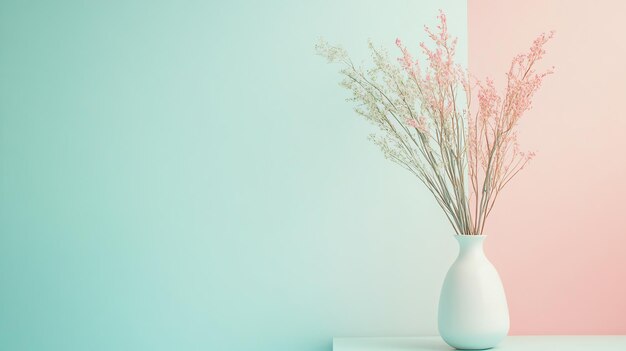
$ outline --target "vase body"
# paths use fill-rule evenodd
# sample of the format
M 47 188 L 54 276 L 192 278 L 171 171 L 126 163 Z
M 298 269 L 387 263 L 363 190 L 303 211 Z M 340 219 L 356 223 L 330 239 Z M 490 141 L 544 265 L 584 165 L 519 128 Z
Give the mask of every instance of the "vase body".
M 483 250 L 483 243 L 486 235 L 454 235 L 460 246 L 459 254 L 446 275 L 440 296 L 438 316 L 438 325 L 439 333 L 446 343 L 455 348 L 476 350 L 492 348 L 502 341 L 509 331 L 509 318 L 507 302 L 503 286 L 496 269 L 486 257 Z

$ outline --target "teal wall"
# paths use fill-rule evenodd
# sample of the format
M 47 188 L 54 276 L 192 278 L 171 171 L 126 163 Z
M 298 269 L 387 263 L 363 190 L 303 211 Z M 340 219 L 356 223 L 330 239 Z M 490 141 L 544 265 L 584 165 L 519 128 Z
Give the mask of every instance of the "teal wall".
M 371 128 L 353 113 L 338 83 L 337 69 L 314 55 L 313 45 L 320 36 L 347 47 L 357 58 L 365 58 L 367 36 L 391 48 L 397 35 L 416 48 L 424 23 L 434 24 L 438 7 L 447 11 L 452 32 L 460 35 L 461 62 L 466 62 L 466 6 L 464 1 L 274 1 L 270 2 L 118 1 L 5 1 L 0 2 L 0 350 L 329 350 L 332 336 L 434 334 L 437 292 L 456 249 L 450 227 L 428 192 L 411 176 L 385 159 L 366 138 Z

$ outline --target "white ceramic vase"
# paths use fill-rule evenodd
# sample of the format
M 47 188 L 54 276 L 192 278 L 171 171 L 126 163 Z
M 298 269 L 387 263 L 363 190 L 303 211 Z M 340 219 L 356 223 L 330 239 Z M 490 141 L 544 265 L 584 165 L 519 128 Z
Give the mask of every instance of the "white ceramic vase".
M 460 247 L 459 254 L 446 275 L 442 289 L 439 302 L 438 325 L 439 333 L 446 343 L 455 348 L 472 350 L 492 348 L 502 341 L 508 333 L 509 327 L 509 318 L 507 302 L 503 286 L 496 269 L 486 257 L 483 250 L 483 242 L 486 235 L 455 235 Z

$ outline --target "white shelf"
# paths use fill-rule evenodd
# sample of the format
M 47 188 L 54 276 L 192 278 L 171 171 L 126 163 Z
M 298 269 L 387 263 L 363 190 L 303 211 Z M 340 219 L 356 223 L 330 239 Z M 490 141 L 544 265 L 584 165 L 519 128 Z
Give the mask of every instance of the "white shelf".
M 509 336 L 499 345 L 491 350 L 512 351 L 626 351 L 626 335 L 618 336 Z M 335 337 L 333 341 L 333 351 L 435 351 L 454 350 L 439 337 L 379 337 L 375 338 L 355 337 Z

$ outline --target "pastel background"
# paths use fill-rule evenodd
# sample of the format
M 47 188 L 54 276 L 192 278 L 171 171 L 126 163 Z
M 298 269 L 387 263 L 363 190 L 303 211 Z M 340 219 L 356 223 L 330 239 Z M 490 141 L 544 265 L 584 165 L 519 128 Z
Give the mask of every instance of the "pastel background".
M 536 99 L 537 108 L 523 120 L 522 144 L 538 151 L 538 156 L 504 197 L 489 229 L 488 253 L 501 272 L 511 301 L 512 333 L 625 333 L 623 230 L 619 225 L 624 195 L 624 122 L 617 103 L 622 93 L 624 44 L 618 40 L 620 4 L 603 3 L 604 7 L 532 2 L 522 8 L 506 8 L 490 1 L 462 1 L 275 1 L 260 3 L 249 1 L 14 1 L 0 1 L 0 350 L 329 350 L 332 336 L 436 335 L 436 303 L 444 274 L 457 253 L 450 227 L 428 192 L 410 175 L 384 159 L 366 137 L 371 130 L 343 100 L 348 96 L 338 85 L 337 69 L 314 55 L 313 45 L 320 36 L 343 45 L 358 59 L 367 59 L 366 38 L 392 49 L 397 36 L 416 49 L 424 23 L 434 25 L 438 8 L 447 12 L 451 31 L 459 37 L 459 60 L 483 74 L 505 71 L 512 54 L 526 48 L 538 32 L 553 28 L 559 32 L 546 59 L 558 67 Z M 590 49 L 607 46 L 613 54 L 599 56 Z
M 626 91 L 626 43 L 622 38 L 626 3 L 617 1 L 544 1 L 504 2 L 493 0 L 469 0 L 469 66 L 480 78 L 490 74 L 502 87 L 505 71 L 513 55 L 529 48 L 533 40 L 539 33 L 554 29 L 557 35 L 547 46 L 544 67 L 556 66 L 556 73 L 546 79 L 535 100 L 535 107 L 523 119 L 520 125 L 522 146 L 537 151 L 537 156 L 503 195 L 494 209 L 488 231 L 490 236 L 486 243 L 487 253 L 499 270 L 505 285 L 510 306 L 511 334 L 626 334 L 626 228 L 623 223 L 626 193 L 626 118 L 622 105 Z
M 460 61 L 467 64 L 467 11 L 463 2 L 363 1 L 99 1 L 5 1 L 0 4 L 0 350 L 330 350 L 332 336 L 436 334 L 436 302 L 444 273 L 455 256 L 456 244 L 446 220 L 427 191 L 410 175 L 384 159 L 367 137 L 371 127 L 354 113 L 338 83 L 338 69 L 313 53 L 318 37 L 345 44 L 357 59 L 367 59 L 367 37 L 392 49 L 397 36 L 416 42 L 423 39 L 422 24 L 435 24 L 438 7 L 448 12 L 452 31 L 460 36 Z

